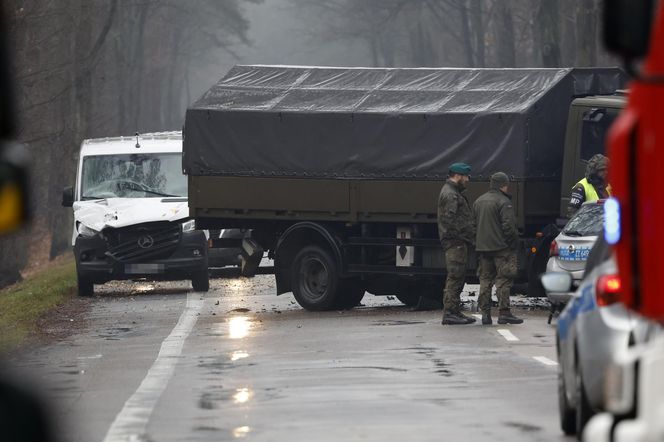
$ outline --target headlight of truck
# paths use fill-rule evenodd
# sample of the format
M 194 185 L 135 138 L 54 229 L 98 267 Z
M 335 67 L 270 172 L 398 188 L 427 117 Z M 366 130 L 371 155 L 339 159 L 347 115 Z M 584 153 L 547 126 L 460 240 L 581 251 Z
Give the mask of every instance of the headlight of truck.
M 80 236 L 86 237 L 90 237 L 94 236 L 98 234 L 98 232 L 93 229 L 90 228 L 81 223 L 78 223 L 77 227 L 77 231 Z
M 183 223 L 182 224 L 182 231 L 185 232 L 189 232 L 195 230 L 195 220 L 190 220 Z

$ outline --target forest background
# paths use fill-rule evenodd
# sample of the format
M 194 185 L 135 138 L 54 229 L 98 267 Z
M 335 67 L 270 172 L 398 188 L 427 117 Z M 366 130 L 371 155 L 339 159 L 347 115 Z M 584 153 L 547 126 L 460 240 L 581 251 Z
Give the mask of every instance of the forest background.
M 32 223 L 21 231 L 0 240 L 0 287 L 17 281 L 25 271 L 40 266 L 71 248 L 72 210 L 61 207 L 62 188 L 74 184 L 78 153 L 82 139 L 181 129 L 186 108 L 236 63 L 395 67 L 531 67 L 612 66 L 618 64 L 603 51 L 600 42 L 601 0 L 3 0 L 8 22 L 19 124 L 19 141 L 26 145 L 32 158 L 31 179 Z

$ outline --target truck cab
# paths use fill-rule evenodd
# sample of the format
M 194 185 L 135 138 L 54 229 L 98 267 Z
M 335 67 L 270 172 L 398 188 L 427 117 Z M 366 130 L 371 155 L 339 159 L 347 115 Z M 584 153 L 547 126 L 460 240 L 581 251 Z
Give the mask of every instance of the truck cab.
M 189 216 L 187 201 L 187 180 L 181 169 L 182 136 L 178 131 L 130 137 L 122 137 L 84 140 L 81 146 L 75 187 L 64 188 L 62 205 L 73 208 L 74 224 L 72 243 L 76 262 L 79 296 L 91 296 L 95 285 L 112 280 L 138 280 L 191 279 L 195 291 L 207 291 L 209 287 L 207 237 L 203 231 L 195 230 L 195 223 Z
M 560 213 L 563 218 L 566 213 L 569 202 L 571 189 L 578 181 L 584 177 L 588 160 L 595 154 L 606 154 L 605 144 L 610 127 L 626 104 L 627 92 L 619 89 L 615 95 L 597 95 L 574 99 L 570 106 L 565 142 L 566 146 L 563 163 Z

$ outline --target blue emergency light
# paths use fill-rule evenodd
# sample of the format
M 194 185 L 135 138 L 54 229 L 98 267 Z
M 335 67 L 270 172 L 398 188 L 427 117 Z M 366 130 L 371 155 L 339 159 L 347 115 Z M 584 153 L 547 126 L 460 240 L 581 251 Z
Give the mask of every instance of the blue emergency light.
M 620 205 L 617 199 L 613 198 L 606 199 L 604 206 L 604 232 L 607 243 L 614 245 L 619 242 L 621 235 L 621 222 Z

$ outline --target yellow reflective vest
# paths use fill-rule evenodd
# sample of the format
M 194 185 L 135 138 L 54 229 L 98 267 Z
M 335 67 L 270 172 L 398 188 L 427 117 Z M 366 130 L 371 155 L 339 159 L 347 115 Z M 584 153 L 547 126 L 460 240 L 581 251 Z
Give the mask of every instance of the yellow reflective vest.
M 585 198 L 585 202 L 590 202 L 598 200 L 599 196 L 594 186 L 585 178 L 577 183 L 574 187 L 580 185 L 584 188 Z M 612 194 L 612 190 L 610 185 L 607 185 L 605 190 L 610 197 Z

